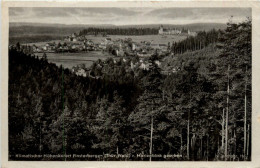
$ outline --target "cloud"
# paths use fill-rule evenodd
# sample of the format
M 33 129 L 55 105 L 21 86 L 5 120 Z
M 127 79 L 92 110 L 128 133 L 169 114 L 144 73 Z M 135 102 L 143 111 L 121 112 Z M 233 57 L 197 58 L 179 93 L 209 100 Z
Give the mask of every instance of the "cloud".
M 137 11 L 135 11 L 119 8 L 73 8 L 65 7 L 63 8 L 57 7 L 48 8 L 44 7 L 24 8 L 20 8 L 14 7 L 16 8 L 10 8 L 10 13 L 9 13 L 11 17 L 19 15 L 26 15 L 30 12 L 33 16 L 38 17 L 65 17 L 73 15 L 84 16 L 110 16 L 114 15 L 129 16 L 135 15 L 141 12 Z
M 16 7 L 12 7 L 9 9 L 10 21 L 13 22 L 30 22 L 51 23 L 76 24 L 120 24 L 118 25 L 127 24 L 159 24 L 163 23 L 168 24 L 182 24 L 200 22 L 218 22 L 225 23 L 231 15 L 234 16 L 234 19 L 241 20 L 245 19 L 247 16 L 251 16 L 251 8 L 105 8 L 74 8 L 68 7 L 64 8 L 58 7 L 30 7 L 26 8 Z
M 251 17 L 251 9 L 249 8 L 164 8 L 160 9 L 156 9 L 146 14 L 149 15 L 154 15 L 157 17 L 163 18 L 165 19 L 166 18 L 170 20 L 178 20 L 176 19 L 182 20 L 180 19 L 186 20 L 195 21 L 212 20 L 212 22 L 217 21 L 224 20 L 222 21 L 226 20 L 232 16 L 236 18 L 241 18 Z

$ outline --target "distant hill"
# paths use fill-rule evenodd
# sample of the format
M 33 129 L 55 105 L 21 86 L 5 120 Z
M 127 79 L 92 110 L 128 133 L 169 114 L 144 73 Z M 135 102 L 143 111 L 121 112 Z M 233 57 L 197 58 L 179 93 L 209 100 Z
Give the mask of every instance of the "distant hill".
M 72 27 L 79 27 L 83 28 L 88 27 L 115 27 L 115 25 L 109 24 L 103 24 L 99 25 L 91 24 L 63 24 L 47 23 L 40 23 L 24 22 L 11 22 L 10 21 L 9 26 L 13 27 L 30 26 L 36 27 L 40 26 L 49 27 L 61 27 L 65 28 Z
M 61 36 L 70 34 L 76 32 L 78 32 L 83 29 L 91 27 L 108 28 L 128 28 L 132 27 L 137 28 L 159 28 L 160 24 L 135 25 L 120 25 L 120 26 L 104 24 L 105 25 L 91 25 L 93 24 L 81 25 L 77 24 L 77 25 L 56 24 L 40 23 L 30 23 L 16 22 L 12 22 L 10 23 L 9 24 L 10 30 L 9 35 L 12 36 L 17 36 L 26 34 L 31 35 L 35 34 L 48 35 L 53 35 L 51 34 L 59 35 Z M 202 30 L 208 31 L 214 28 L 217 29 L 223 29 L 227 26 L 225 24 L 217 23 L 196 23 L 194 24 L 179 25 L 171 24 L 164 24 L 162 25 L 166 28 L 182 28 L 189 29 L 193 31 L 204 31 Z
M 226 28 L 226 24 L 218 23 L 195 23 L 193 24 L 186 24 L 182 25 L 168 24 L 162 24 L 163 25 L 164 28 L 172 28 L 183 29 L 181 28 L 189 29 L 193 31 L 208 31 L 214 28 L 217 29 L 224 29 Z M 161 24 L 147 24 L 149 25 L 133 25 L 117 26 L 119 27 L 123 27 L 127 28 L 127 27 L 144 28 L 159 28 L 159 27 Z
M 84 25 L 74 24 L 70 25 L 62 24 L 37 23 L 35 23 L 13 22 L 9 22 L 9 40 L 10 44 L 14 44 L 18 41 L 23 43 L 32 42 L 45 41 L 58 39 L 62 39 L 66 36 L 75 32 L 79 33 L 81 30 L 92 27 L 97 28 L 153 28 L 159 28 L 160 24 L 135 25 L 120 25 L 120 26 L 109 24 L 96 25 L 88 24 Z M 214 28 L 217 29 L 223 29 L 227 26 L 225 24 L 213 23 L 197 23 L 193 24 L 180 25 L 168 24 L 162 25 L 166 28 L 176 28 L 180 29 L 182 28 L 189 29 L 193 31 L 208 31 Z
M 9 26 L 9 35 L 10 37 L 17 36 L 22 36 L 26 35 L 30 36 L 35 35 L 50 35 L 65 36 L 72 33 L 77 32 L 84 28 L 86 26 L 81 27 L 77 26 L 68 26 L 60 24 L 43 24 L 35 23 L 37 24 L 31 23 L 10 23 Z

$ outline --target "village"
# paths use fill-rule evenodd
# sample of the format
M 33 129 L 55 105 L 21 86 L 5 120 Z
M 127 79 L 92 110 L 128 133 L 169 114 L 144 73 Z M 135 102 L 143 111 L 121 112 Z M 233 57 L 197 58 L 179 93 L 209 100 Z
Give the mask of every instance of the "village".
M 92 39 L 89 39 L 88 35 L 84 36 L 80 36 L 75 33 L 71 35 L 66 37 L 63 41 L 55 42 L 48 42 L 42 45 L 33 44 L 32 46 L 27 45 L 25 50 L 31 51 L 29 52 L 34 53 L 62 53 L 67 52 L 71 53 L 80 52 L 85 52 L 96 51 L 109 52 L 115 56 L 121 56 L 119 57 L 137 55 L 143 57 L 148 57 L 152 55 L 156 49 L 159 53 L 163 53 L 167 52 L 170 46 L 170 42 L 167 44 L 154 43 L 153 41 L 148 41 L 134 42 L 131 38 L 119 39 L 121 38 L 113 39 L 110 37 L 104 37 L 101 42 L 94 43 Z
M 108 52 L 115 56 L 134 56 L 136 55 L 140 57 L 149 57 L 156 51 L 160 55 L 169 52 L 172 43 L 172 39 L 170 38 L 167 40 L 161 41 L 148 39 L 147 41 L 144 37 L 144 40 L 138 42 L 133 39 L 129 37 L 122 38 L 114 38 L 102 33 L 92 36 L 88 34 L 86 35 L 80 35 L 76 33 L 71 33 L 73 34 L 69 35 L 62 40 L 38 44 L 27 44 L 23 45 L 25 52 L 30 53 L 63 53 L 67 52 L 71 53 L 78 52 L 84 52 L 97 51 Z M 188 29 L 183 29 L 185 28 L 179 29 L 166 29 L 161 25 L 158 31 L 158 37 L 164 39 L 162 38 L 167 38 L 167 35 L 185 36 L 196 36 L 196 32 L 193 32 Z M 99 41 L 95 41 L 96 36 L 100 36 Z
M 171 50 L 172 40 L 173 39 L 169 37 L 178 36 L 182 36 L 183 39 L 189 36 L 195 36 L 197 32 L 193 32 L 187 29 L 166 29 L 160 26 L 158 33 L 158 37 L 164 40 L 162 43 L 160 40 L 152 40 L 134 41 L 131 37 L 118 38 L 107 36 L 109 35 L 99 34 L 94 36 L 89 34 L 85 35 L 80 35 L 76 33 L 66 36 L 63 40 L 37 44 L 31 44 L 21 45 L 21 49 L 26 53 L 32 54 L 49 53 L 55 53 L 59 54 L 66 53 L 83 53 L 81 54 L 87 53 L 91 54 L 91 52 L 100 52 L 101 54 L 106 52 L 113 56 L 114 63 L 120 60 L 128 63 L 129 67 L 132 69 L 137 68 L 145 70 L 149 70 L 151 64 L 148 60 L 155 52 L 158 56 L 169 55 L 174 55 Z M 83 76 L 97 77 L 91 75 L 89 67 L 84 66 L 84 62 L 81 64 L 76 65 L 78 66 L 73 66 L 71 70 L 78 75 Z M 167 74 L 177 71 L 176 67 L 169 70 L 161 72 Z M 154 62 L 159 66 L 162 66 L 159 59 Z M 138 61 L 132 61 L 132 57 L 138 57 Z M 97 35 L 100 40 L 95 42 Z M 102 66 L 107 64 L 104 61 Z M 16 46 L 10 46 L 11 48 Z M 169 38 L 168 40 L 164 38 Z

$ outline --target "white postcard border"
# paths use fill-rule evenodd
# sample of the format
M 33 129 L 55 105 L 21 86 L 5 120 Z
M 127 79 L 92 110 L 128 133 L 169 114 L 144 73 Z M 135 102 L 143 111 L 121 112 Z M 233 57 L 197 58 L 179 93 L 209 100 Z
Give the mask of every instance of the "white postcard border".
M 65 1 L 44 1 L 33 2 L 23 1 L 18 2 L 12 1 L 2 3 L 2 35 L 1 39 L 2 41 L 1 61 L 1 106 L 1 167 L 6 168 L 20 168 L 43 167 L 41 168 L 50 167 L 60 167 L 67 168 L 71 167 L 84 168 L 115 168 L 119 167 L 132 168 L 144 168 L 148 167 L 159 168 L 182 167 L 188 168 L 193 167 L 226 167 L 243 168 L 247 167 L 254 168 L 260 167 L 260 87 L 260 59 L 258 55 L 260 54 L 260 2 L 246 1 L 211 1 L 213 2 L 205 1 L 187 1 L 177 2 L 149 1 L 130 2 L 114 1 L 95 2 Z M 252 56 L 252 114 L 252 161 L 241 161 L 237 162 L 227 161 L 229 162 L 220 161 L 216 162 L 212 161 L 208 162 L 202 161 L 191 162 L 193 161 L 166 161 L 162 162 L 158 161 L 151 162 L 147 161 L 146 162 L 140 161 L 118 161 L 114 162 L 110 161 L 37 161 L 8 161 L 8 42 L 9 22 L 8 7 L 152 7 L 156 8 L 171 7 L 248 7 L 252 7 Z

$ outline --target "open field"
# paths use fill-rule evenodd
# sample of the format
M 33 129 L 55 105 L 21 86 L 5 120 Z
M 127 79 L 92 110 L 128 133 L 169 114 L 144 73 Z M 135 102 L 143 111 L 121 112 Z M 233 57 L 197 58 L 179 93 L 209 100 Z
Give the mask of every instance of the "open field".
M 99 59 L 104 60 L 110 57 L 115 57 L 106 52 L 102 53 L 101 51 L 90 51 L 92 52 L 82 53 L 47 53 L 47 58 L 49 62 L 54 63 L 58 66 L 59 66 L 62 64 L 65 68 L 69 68 L 70 69 L 74 66 L 81 64 L 85 64 L 87 66 L 85 67 L 90 67 L 94 61 L 96 61 Z M 37 57 L 38 55 L 40 59 L 41 58 L 43 54 L 41 53 L 36 53 Z
M 168 44 L 168 42 L 172 43 L 173 41 L 176 42 L 177 42 L 186 38 L 187 38 L 186 36 L 172 35 L 170 35 L 163 37 L 160 35 L 150 35 L 134 36 L 116 35 L 109 35 L 108 38 L 109 36 L 112 40 L 121 39 L 130 38 L 135 42 L 140 43 L 142 41 L 153 41 L 153 43 L 162 44 Z M 87 38 L 92 40 L 94 43 L 98 43 L 103 42 L 101 41 L 105 39 L 105 37 L 89 35 Z

